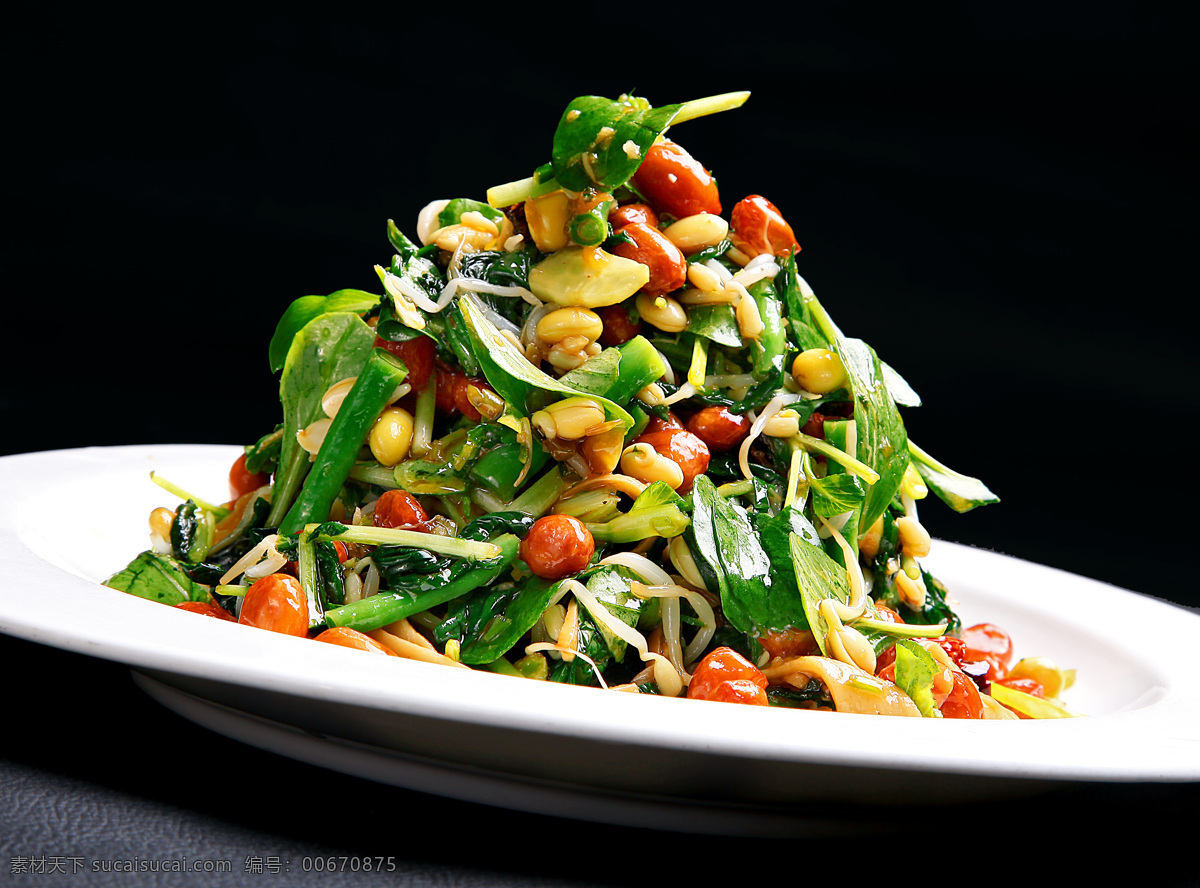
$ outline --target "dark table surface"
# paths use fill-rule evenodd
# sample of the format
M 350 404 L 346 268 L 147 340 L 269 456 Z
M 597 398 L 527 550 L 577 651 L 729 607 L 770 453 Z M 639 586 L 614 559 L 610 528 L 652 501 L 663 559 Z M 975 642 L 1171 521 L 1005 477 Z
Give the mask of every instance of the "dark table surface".
M 1003 503 L 962 516 L 932 507 L 921 512 L 936 536 L 981 545 L 1195 607 L 1189 433 L 1197 417 L 1193 229 L 1178 213 L 1194 203 L 1194 55 L 1176 21 L 1152 4 L 932 4 L 918 9 L 852 1 L 731 19 L 638 16 L 609 28 L 556 11 L 493 22 L 434 10 L 396 12 L 384 19 L 202 18 L 168 34 L 127 27 L 95 12 L 26 28 L 8 55 L 21 163 L 12 177 L 9 216 L 21 230 L 3 241 L 7 287 L 0 454 L 100 444 L 167 442 L 249 443 L 275 423 L 275 379 L 265 370 L 265 341 L 290 298 L 347 287 L 378 288 L 371 266 L 389 255 L 382 231 L 389 217 L 410 232 L 419 206 L 525 176 L 546 159 L 552 125 L 571 96 L 636 90 L 658 104 L 748 87 L 752 101 L 723 121 L 694 121 L 672 133 L 715 171 L 728 207 L 744 193 L 764 193 L 787 214 L 802 243 L 803 272 L 844 330 L 869 342 L 920 391 L 927 405 L 904 416 L 913 437 L 958 469 L 984 477 Z M 971 884 L 1014 883 L 1048 875 L 1113 876 L 1132 864 L 1158 884 L 1197 884 L 1194 833 L 1197 785 L 1080 785 L 1005 804 L 861 812 L 861 831 L 780 841 L 657 833 L 505 811 L 368 783 L 248 747 L 182 720 L 134 687 L 126 667 L 0 635 L 0 666 L 8 684 L 0 750 L 0 884 L 150 884 L 663 885 L 894 878 L 909 869 Z M 391 872 L 304 872 L 304 862 L 323 857 L 388 857 Z M 161 867 L 186 859 L 229 866 L 218 874 L 104 873 L 109 861 Z
M 789 839 L 733 838 L 627 828 L 504 810 L 372 783 L 265 752 L 200 728 L 159 705 L 136 687 L 124 666 L 0 636 L 0 664 L 12 679 L 0 756 L 0 883 L 38 885 L 261 885 L 265 884 L 463 886 L 650 886 L 690 877 L 706 885 L 835 875 L 895 866 L 908 855 L 970 884 L 1006 884 L 1041 876 L 1099 877 L 1129 864 L 1161 885 L 1200 884 L 1192 844 L 1200 787 L 1193 785 L 1072 785 L 1010 802 L 836 812 L 826 824 L 816 820 L 811 834 Z M 179 865 L 217 870 L 173 872 Z M 379 871 L 361 872 L 368 858 Z

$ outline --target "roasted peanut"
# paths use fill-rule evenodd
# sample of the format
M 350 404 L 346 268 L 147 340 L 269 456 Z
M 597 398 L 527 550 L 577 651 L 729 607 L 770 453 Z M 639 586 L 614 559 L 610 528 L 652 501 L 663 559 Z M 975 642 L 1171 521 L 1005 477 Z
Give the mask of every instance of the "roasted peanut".
M 641 287 L 640 293 L 652 296 L 664 295 L 682 287 L 686 281 L 687 264 L 682 251 L 659 230 L 642 223 L 632 223 L 621 228 L 618 233 L 631 239 L 633 243 L 617 242 L 611 250 L 615 255 L 641 263 L 649 269 L 649 281 Z

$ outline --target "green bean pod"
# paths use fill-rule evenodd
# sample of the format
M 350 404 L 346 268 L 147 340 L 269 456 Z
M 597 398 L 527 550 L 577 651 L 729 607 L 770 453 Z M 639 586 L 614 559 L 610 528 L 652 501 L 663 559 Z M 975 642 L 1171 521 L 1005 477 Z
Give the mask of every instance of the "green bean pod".
M 307 524 L 325 521 L 334 502 L 350 474 L 360 450 L 374 422 L 407 374 L 404 364 L 386 351 L 376 348 L 334 418 L 296 501 L 280 523 L 279 532 L 283 535 L 294 534 Z
M 786 332 L 783 325 L 780 301 L 770 280 L 764 279 L 749 286 L 749 293 L 755 300 L 763 326 L 762 332 L 752 346 L 752 370 L 756 377 L 761 377 L 773 370 L 782 367 L 788 345 Z
M 346 626 L 364 632 L 369 632 L 437 606 L 494 581 L 517 557 L 520 539 L 512 534 L 502 534 L 489 541 L 501 548 L 501 554 L 495 558 L 480 562 L 461 560 L 442 570 L 432 573 L 416 591 L 382 592 L 348 605 L 326 611 L 325 620 L 329 627 Z

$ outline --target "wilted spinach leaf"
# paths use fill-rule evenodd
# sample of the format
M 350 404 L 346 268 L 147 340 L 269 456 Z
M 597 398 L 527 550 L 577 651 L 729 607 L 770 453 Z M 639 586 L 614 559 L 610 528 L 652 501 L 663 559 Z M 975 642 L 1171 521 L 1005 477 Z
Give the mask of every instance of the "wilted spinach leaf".
M 697 548 L 716 576 L 719 584 L 723 611 L 730 623 L 745 634 L 757 635 L 766 630 L 783 630 L 807 625 L 804 605 L 790 583 L 778 582 L 773 576 L 772 564 L 746 511 L 735 503 L 722 497 L 708 478 L 702 474 L 696 478 L 693 490 L 693 530 Z
M 627 182 L 638 168 L 647 150 L 678 113 L 682 105 L 676 104 L 653 108 L 645 100 L 634 97 L 613 100 L 597 96 L 584 96 L 574 99 L 567 107 L 554 134 L 551 165 L 558 183 L 569 190 L 582 191 L 592 186 L 609 192 Z
M 151 551 L 147 551 L 140 554 L 124 569 L 105 581 L 105 586 L 139 597 L 173 606 L 188 601 L 210 601 L 209 593 L 203 586 L 193 581 L 179 562 L 174 558 Z

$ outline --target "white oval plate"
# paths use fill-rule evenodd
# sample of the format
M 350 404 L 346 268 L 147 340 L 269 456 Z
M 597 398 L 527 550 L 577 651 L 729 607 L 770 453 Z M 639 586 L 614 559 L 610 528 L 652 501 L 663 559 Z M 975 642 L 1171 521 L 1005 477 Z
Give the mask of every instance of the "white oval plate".
M 1078 681 L 1064 697 L 1069 708 L 1087 717 L 1046 721 L 972 721 L 892 718 L 716 704 L 614 693 L 376 657 L 179 612 L 99 585 L 147 546 L 147 516 L 152 508 L 176 502 L 148 478 L 152 469 L 203 498 L 222 500 L 237 447 L 159 445 L 67 450 L 0 458 L 0 632 L 131 665 L 154 698 L 194 720 L 239 739 L 323 766 L 444 795 L 518 808 L 617 822 L 736 833 L 774 821 L 781 832 L 810 827 L 813 807 L 947 802 L 1025 794 L 1070 781 L 1195 781 L 1200 779 L 1200 679 L 1188 658 L 1200 615 L 1110 585 L 991 552 L 937 540 L 927 565 L 950 589 L 965 624 L 991 620 L 1011 631 L 1021 655 L 1043 655 L 1077 671 Z

